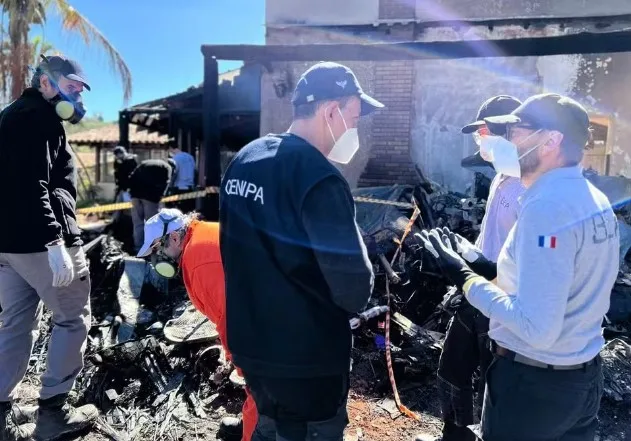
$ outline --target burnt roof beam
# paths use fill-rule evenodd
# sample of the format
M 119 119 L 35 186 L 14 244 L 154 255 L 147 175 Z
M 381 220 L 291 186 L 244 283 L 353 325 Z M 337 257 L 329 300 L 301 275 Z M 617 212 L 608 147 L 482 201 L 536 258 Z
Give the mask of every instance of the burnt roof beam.
M 507 39 L 416 42 L 381 43 L 371 44 L 316 44 L 294 45 L 202 45 L 202 52 L 206 58 L 214 58 L 218 60 L 230 60 L 260 62 L 273 61 L 394 61 L 400 60 L 449 59 L 524 56 L 543 56 L 576 54 L 631 52 L 631 30 L 597 33 L 586 32 L 559 36 Z

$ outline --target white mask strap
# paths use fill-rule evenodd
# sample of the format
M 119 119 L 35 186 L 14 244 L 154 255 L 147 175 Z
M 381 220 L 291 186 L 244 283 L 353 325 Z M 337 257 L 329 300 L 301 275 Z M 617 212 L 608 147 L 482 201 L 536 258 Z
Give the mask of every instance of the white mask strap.
M 348 127 L 345 121 L 345 119 L 339 107 L 337 107 L 338 112 L 340 115 L 342 119 L 346 130 L 348 130 Z
M 324 116 L 326 124 L 331 136 L 334 143 L 334 145 L 337 141 L 332 131 L 332 129 L 328 120 L 326 117 L 326 113 L 328 113 L 328 110 L 326 110 Z M 339 108 L 338 109 L 339 111 Z
M 535 145 L 531 148 L 521 155 L 519 157 L 520 160 L 544 144 L 546 142 Z M 542 132 L 542 129 L 540 129 L 530 135 L 522 141 L 519 145 L 523 144 L 525 142 L 532 137 L 541 132 Z

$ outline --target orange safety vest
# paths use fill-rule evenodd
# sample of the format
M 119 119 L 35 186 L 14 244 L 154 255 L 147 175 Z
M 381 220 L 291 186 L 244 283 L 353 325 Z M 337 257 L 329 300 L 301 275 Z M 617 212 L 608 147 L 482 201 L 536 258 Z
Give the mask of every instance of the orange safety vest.
M 219 336 L 227 358 L 232 359 L 226 344 L 226 313 L 225 280 L 219 245 L 219 224 L 214 222 L 192 221 L 185 236 L 181 262 L 181 266 L 184 283 L 193 305 L 216 325 Z M 242 441 L 250 441 L 258 419 L 255 403 L 246 387 L 246 400 L 242 408 L 243 420 L 243 434 Z

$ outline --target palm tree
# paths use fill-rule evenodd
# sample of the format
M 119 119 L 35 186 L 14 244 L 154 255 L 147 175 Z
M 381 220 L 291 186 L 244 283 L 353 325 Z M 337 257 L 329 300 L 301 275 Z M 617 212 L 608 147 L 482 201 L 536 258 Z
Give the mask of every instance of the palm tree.
M 67 0 L 0 0 L 0 6 L 3 10 L 2 22 L 0 28 L 2 35 L 0 45 L 0 84 L 6 89 L 10 83 L 11 99 L 16 99 L 21 93 L 25 86 L 28 76 L 28 66 L 33 60 L 33 56 L 38 56 L 37 52 L 41 52 L 41 48 L 34 48 L 32 43 L 27 40 L 32 25 L 44 25 L 46 21 L 46 12 L 52 12 L 60 14 L 63 29 L 78 35 L 86 45 L 96 44 L 104 51 L 114 72 L 118 74 L 123 85 L 123 98 L 126 103 L 130 99 L 132 91 L 132 79 L 130 70 L 120 54 L 107 39 L 90 21 L 71 6 Z M 4 38 L 9 38 L 8 50 L 5 49 Z M 8 20 L 8 29 L 5 28 L 5 16 Z
M 11 85 L 10 77 L 11 47 L 10 42 L 2 40 L 0 44 L 0 108 L 6 104 L 9 86 Z M 52 55 L 54 48 L 51 44 L 45 41 L 42 36 L 35 36 L 29 43 L 27 50 L 29 64 L 34 66 L 41 61 L 41 55 Z
M 29 50 L 30 58 L 30 65 L 37 65 L 41 60 L 41 55 L 53 55 L 50 53 L 54 51 L 53 45 L 45 41 L 43 37 L 39 35 L 33 37 L 30 43 L 30 52 Z

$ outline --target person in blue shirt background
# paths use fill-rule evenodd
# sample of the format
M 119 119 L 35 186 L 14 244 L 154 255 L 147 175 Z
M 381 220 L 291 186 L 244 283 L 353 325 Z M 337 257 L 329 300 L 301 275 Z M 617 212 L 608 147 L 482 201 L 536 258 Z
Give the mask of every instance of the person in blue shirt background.
M 171 144 L 168 150 L 169 156 L 175 163 L 175 167 L 171 181 L 171 187 L 169 191 L 169 195 L 183 194 L 191 191 L 195 188 L 196 166 L 195 158 L 190 154 L 181 150 L 177 145 Z M 176 202 L 175 206 L 185 213 L 195 210 L 195 198 Z

